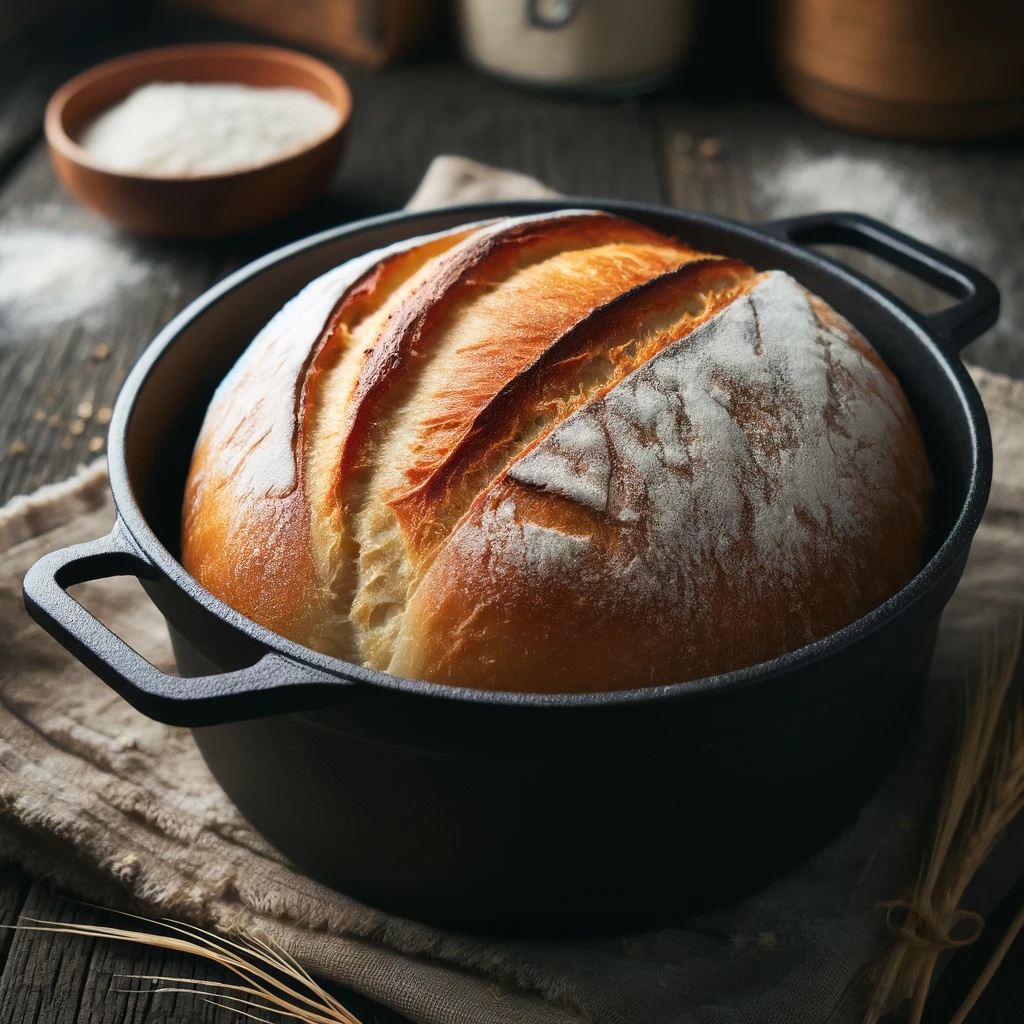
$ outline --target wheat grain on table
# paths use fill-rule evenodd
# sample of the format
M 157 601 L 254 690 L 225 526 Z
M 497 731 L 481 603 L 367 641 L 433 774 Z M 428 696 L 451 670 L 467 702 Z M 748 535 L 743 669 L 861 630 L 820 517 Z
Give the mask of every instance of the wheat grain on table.
M 129 367 L 161 326 L 209 285 L 257 255 L 318 229 L 402 205 L 437 152 L 457 153 L 534 175 L 565 193 L 666 202 L 744 219 L 764 219 L 823 208 L 856 205 L 969 260 L 996 277 L 1004 293 L 1005 313 L 998 327 L 973 345 L 969 357 L 991 369 L 1024 377 L 1024 149 L 1018 141 L 964 148 L 904 145 L 844 135 L 795 112 L 756 81 L 742 95 L 701 99 L 693 86 L 681 86 L 642 101 L 601 102 L 522 92 L 481 78 L 444 51 L 375 75 L 345 67 L 356 100 L 350 147 L 327 194 L 310 209 L 271 231 L 217 244 L 172 244 L 135 239 L 108 227 L 65 196 L 53 177 L 41 138 L 41 114 L 47 95 L 65 76 L 107 55 L 161 42 L 241 34 L 191 19 L 140 19 L 114 31 L 62 35 L 59 26 L 0 51 L 0 501 L 59 479 L 103 452 L 110 407 Z M 149 988 L 120 977 L 127 974 L 207 975 L 207 968 L 162 951 L 145 951 L 93 940 L 7 931 L 0 933 L 0 1024 L 73 1021 L 114 1022 L 229 1021 L 237 1017 L 187 994 L 155 996 Z M 107 920 L 101 912 L 72 902 L 9 862 L 0 872 L 0 924 L 11 925 L 20 915 L 94 922 Z M 935 1024 L 948 1019 L 1024 896 L 1022 883 L 996 912 L 979 947 L 958 955 L 940 982 L 927 1018 Z M 1024 1011 L 1024 942 L 1019 940 L 976 1012 L 979 1021 L 1019 1020 Z M 920 308 L 936 309 L 937 296 L 897 272 L 861 258 L 859 265 Z M 395 1022 L 396 1016 L 352 997 L 351 1007 L 368 1021 Z

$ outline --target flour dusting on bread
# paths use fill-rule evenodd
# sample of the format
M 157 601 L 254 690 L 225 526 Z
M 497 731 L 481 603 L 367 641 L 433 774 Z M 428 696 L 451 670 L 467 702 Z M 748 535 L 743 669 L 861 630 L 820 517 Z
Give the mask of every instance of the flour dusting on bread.
M 575 413 L 508 470 L 511 481 L 566 498 L 626 525 L 642 519 L 644 531 L 655 536 L 624 569 L 623 585 L 658 590 L 679 579 L 678 567 L 687 566 L 686 578 L 700 586 L 717 567 L 716 554 L 752 536 L 754 556 L 743 563 L 742 571 L 799 581 L 824 547 L 833 553 L 866 537 L 874 525 L 871 507 L 860 500 L 864 488 L 877 493 L 897 486 L 898 465 L 888 456 L 889 440 L 899 426 L 880 367 L 816 320 L 804 290 L 787 274 L 767 273 L 744 299 L 735 302 L 680 341 L 663 350 L 604 396 Z M 837 400 L 831 381 L 839 371 L 848 379 L 842 402 Z M 505 517 L 506 534 L 495 533 L 491 543 L 507 543 L 519 524 Z M 579 538 L 564 534 L 567 553 L 578 551 Z M 773 408 L 769 425 L 752 411 Z

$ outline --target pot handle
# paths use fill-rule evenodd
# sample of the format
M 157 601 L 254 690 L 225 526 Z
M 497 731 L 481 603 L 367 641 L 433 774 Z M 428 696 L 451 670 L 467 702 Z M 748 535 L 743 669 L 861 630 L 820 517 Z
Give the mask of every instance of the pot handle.
M 153 566 L 138 553 L 118 522 L 108 536 L 52 552 L 34 563 L 23 580 L 23 596 L 28 613 L 66 649 L 134 707 L 149 717 L 170 725 L 194 727 L 212 725 L 320 706 L 337 697 L 338 687 L 348 685 L 344 679 L 268 650 L 252 665 L 215 675 L 183 677 L 167 674 L 150 663 L 67 593 L 67 588 L 79 583 L 126 575 L 153 579 L 159 576 Z
M 962 348 L 994 324 L 998 316 L 1000 300 L 996 285 L 983 273 L 911 237 L 865 215 L 849 212 L 828 212 L 783 219 L 762 224 L 762 229 L 785 240 L 800 244 L 844 244 L 879 257 L 959 300 L 954 306 L 933 314 L 915 314 L 935 337 L 948 356 L 956 357 Z

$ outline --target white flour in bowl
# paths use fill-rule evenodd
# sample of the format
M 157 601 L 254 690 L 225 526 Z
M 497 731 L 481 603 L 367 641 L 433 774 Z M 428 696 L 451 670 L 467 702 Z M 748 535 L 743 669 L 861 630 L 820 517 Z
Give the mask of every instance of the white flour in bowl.
M 336 108 L 307 90 L 295 88 L 260 88 L 234 83 L 153 82 L 142 87 L 100 115 L 83 132 L 79 142 L 95 161 L 112 170 L 153 177 L 183 178 L 236 172 L 264 165 L 298 151 L 335 130 L 341 118 Z

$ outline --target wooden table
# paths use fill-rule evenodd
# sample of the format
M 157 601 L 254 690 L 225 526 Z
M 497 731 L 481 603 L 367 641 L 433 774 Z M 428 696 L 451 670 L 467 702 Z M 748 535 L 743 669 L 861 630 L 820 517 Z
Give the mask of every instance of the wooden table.
M 1017 142 L 967 148 L 902 145 L 850 136 L 816 123 L 774 96 L 764 82 L 725 68 L 712 79 L 716 97 L 704 97 L 694 79 L 652 99 L 605 102 L 525 93 L 480 77 L 440 50 L 380 75 L 346 67 L 356 104 L 348 151 L 327 194 L 306 212 L 269 231 L 213 245 L 138 240 L 112 229 L 64 195 L 53 176 L 41 138 L 41 111 L 48 95 L 67 75 L 105 56 L 156 43 L 197 38 L 240 37 L 242 33 L 189 19 L 160 17 L 92 31 L 67 25 L 0 51 L 0 501 L 62 478 L 103 452 L 106 418 L 124 376 L 142 349 L 175 312 L 225 274 L 270 249 L 319 229 L 402 205 L 436 153 L 457 153 L 534 174 L 564 193 L 666 202 L 752 221 L 827 207 L 854 207 L 881 216 L 971 261 L 994 276 L 1003 288 L 1005 314 L 997 327 L 969 348 L 968 357 L 992 369 L 1024 377 L 1024 148 Z M 238 1019 L 186 995 L 122 994 L 124 973 L 181 974 L 187 969 L 181 958 L 100 941 L 0 932 L 0 1023 L 76 1021 L 118 1022 L 223 1021 Z M 19 915 L 100 920 L 103 915 L 65 900 L 11 864 L 0 874 L 0 924 L 11 925 Z M 1024 895 L 1022 883 L 1000 908 L 978 946 L 959 955 L 940 982 L 927 1019 L 946 1021 Z M 977 1021 L 1020 1020 L 1024 1013 L 1024 940 L 1020 940 L 977 1011 Z M 888 267 L 860 258 L 857 263 L 922 309 L 940 308 L 937 294 Z M 351 1007 L 370 1021 L 398 1019 L 352 996 Z M 741 81 L 742 90 L 722 93 L 724 79 Z

